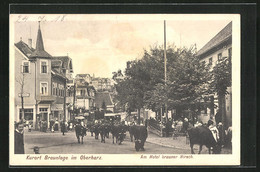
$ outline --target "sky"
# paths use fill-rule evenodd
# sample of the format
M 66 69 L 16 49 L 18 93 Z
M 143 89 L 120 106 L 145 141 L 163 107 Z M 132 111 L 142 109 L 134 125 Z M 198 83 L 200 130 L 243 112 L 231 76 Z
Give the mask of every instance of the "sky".
M 38 20 L 41 20 L 41 28 L 45 50 L 53 56 L 63 56 L 68 55 L 72 60 L 74 71 L 74 75 L 87 73 L 96 77 L 112 77 L 112 72 L 125 69 L 127 61 L 141 58 L 144 50 L 156 44 L 163 45 L 164 33 L 163 31 L 164 27 L 163 21 L 166 20 L 166 30 L 167 44 L 174 44 L 178 47 L 183 46 L 189 47 L 196 43 L 198 51 L 202 47 L 232 20 L 232 15 L 141 15 L 91 15 L 15 15 L 11 16 L 11 22 L 14 22 L 13 37 L 16 44 L 21 39 L 28 44 L 28 38 L 32 38 L 32 46 L 35 47 L 38 27 Z

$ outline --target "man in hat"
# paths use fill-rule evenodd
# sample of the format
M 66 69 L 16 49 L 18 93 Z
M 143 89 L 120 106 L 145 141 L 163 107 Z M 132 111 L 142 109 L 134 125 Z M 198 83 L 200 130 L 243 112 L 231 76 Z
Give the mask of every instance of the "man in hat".
M 17 154 L 24 154 L 24 126 L 22 122 L 18 122 L 20 123 L 16 123 L 15 126 L 15 141 L 14 139 L 15 144 L 15 148 L 14 153 Z

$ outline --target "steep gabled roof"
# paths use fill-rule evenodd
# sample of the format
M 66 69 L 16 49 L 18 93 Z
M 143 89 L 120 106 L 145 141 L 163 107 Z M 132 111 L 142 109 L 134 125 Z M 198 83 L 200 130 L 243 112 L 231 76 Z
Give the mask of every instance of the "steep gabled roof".
M 53 56 L 53 59 L 56 60 L 60 60 L 62 63 L 62 68 L 70 69 L 69 68 L 69 62 L 71 61 L 70 57 L 66 56 Z
M 111 96 L 109 92 L 96 92 L 95 97 L 95 101 L 96 107 L 101 108 L 103 103 L 104 100 L 106 106 L 109 106 L 114 105 L 112 101 L 112 100 Z
M 21 40 L 17 43 L 15 43 L 15 45 L 25 56 L 29 57 L 32 53 L 34 50 L 35 49 L 31 48 L 25 43 Z
M 51 55 L 44 50 L 44 47 L 42 35 L 40 27 L 40 23 L 39 21 L 39 26 L 37 36 L 36 46 L 36 50 L 31 54 L 30 58 L 34 58 L 38 57 L 43 58 L 51 58 Z
M 228 24 L 215 36 L 198 51 L 197 56 L 200 56 L 207 52 L 215 47 L 216 47 L 222 43 L 227 40 L 231 37 L 232 37 L 232 22 L 231 22 Z

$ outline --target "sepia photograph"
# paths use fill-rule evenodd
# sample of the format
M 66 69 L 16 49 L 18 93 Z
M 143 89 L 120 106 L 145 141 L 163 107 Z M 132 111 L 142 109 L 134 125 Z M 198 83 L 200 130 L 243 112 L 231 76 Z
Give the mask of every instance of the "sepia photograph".
M 9 58 L 10 64 L 10 111 L 9 115 L 10 165 L 122 165 L 239 165 L 240 161 L 240 28 L 240 14 L 235 14 L 10 14 L 10 54 Z

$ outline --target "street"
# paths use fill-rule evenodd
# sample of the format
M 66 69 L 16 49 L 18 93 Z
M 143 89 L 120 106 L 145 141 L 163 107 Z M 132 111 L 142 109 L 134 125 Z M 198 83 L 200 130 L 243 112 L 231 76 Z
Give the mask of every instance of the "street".
M 84 144 L 78 144 L 76 137 L 74 132 L 65 133 L 65 136 L 62 136 L 62 133 L 58 132 L 54 133 L 44 133 L 34 132 L 29 133 L 28 131 L 25 135 L 25 154 L 33 154 L 33 147 L 36 146 L 40 147 L 40 153 L 43 154 L 83 154 L 81 153 L 88 154 L 126 154 L 141 153 L 139 154 L 148 153 L 152 154 L 161 153 L 175 153 L 177 154 L 190 153 L 190 150 L 184 150 L 174 149 L 167 147 L 162 147 L 162 146 L 146 142 L 145 145 L 145 152 L 136 152 L 134 148 L 134 143 L 130 141 L 128 137 L 123 141 L 121 145 L 116 144 L 112 144 L 111 133 L 109 139 L 106 139 L 106 143 L 101 143 L 99 137 L 99 140 L 95 140 L 93 136 L 92 138 L 88 131 L 86 137 L 84 137 Z
M 96 140 L 91 136 L 90 132 L 87 132 L 87 136 L 84 137 L 84 144 L 79 144 L 76 139 L 75 132 L 69 131 L 63 136 L 61 132 L 54 132 L 56 133 L 47 132 L 47 133 L 36 131 L 29 132 L 25 130 L 24 138 L 25 140 L 25 154 L 34 154 L 33 147 L 37 145 L 40 149 L 40 154 L 145 154 L 143 153 L 150 154 L 190 154 L 190 149 L 188 144 L 182 144 L 183 140 L 179 139 L 174 145 L 175 146 L 171 146 L 165 142 L 165 146 L 163 146 L 166 139 L 171 142 L 175 143 L 171 138 L 161 138 L 152 134 L 149 135 L 145 144 L 145 151 L 136 152 L 133 142 L 130 142 L 128 131 L 125 139 L 121 145 L 116 144 L 112 144 L 112 137 L 106 138 L 106 143 L 101 143 L 100 140 Z M 207 154 L 207 150 L 205 146 L 201 154 Z M 195 152 L 199 149 L 195 145 Z

